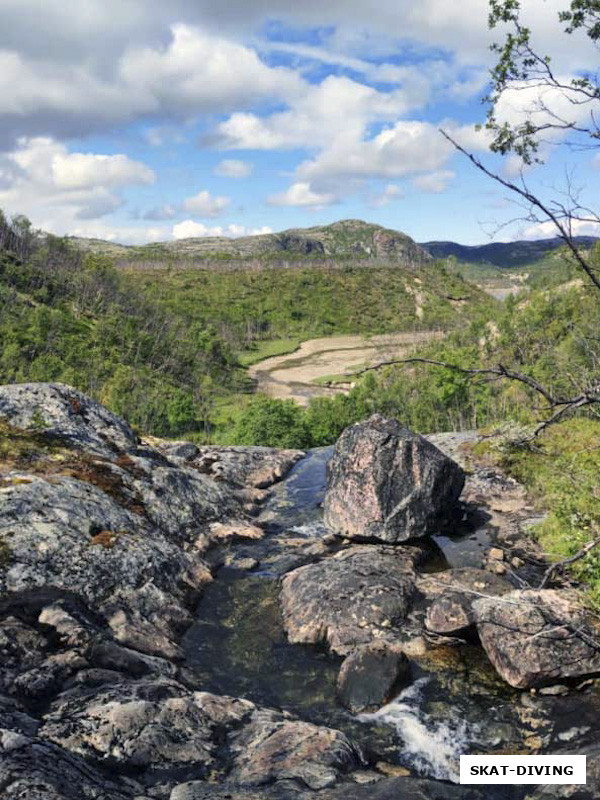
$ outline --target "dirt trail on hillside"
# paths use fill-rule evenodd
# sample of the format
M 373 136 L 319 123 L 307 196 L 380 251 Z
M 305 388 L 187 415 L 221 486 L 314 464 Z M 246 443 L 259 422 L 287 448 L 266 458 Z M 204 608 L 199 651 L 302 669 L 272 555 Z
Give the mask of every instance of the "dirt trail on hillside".
M 416 347 L 444 336 L 441 331 L 420 331 L 381 335 L 369 338 L 357 335 L 337 336 L 305 341 L 295 353 L 268 358 L 250 367 L 248 372 L 257 382 L 257 390 L 275 398 L 293 399 L 301 405 L 307 405 L 311 398 L 349 392 L 354 372 L 362 367 L 375 365 L 394 358 L 402 358 L 414 351 Z M 318 385 L 313 381 L 339 375 L 348 375 L 348 383 L 337 383 L 331 386 Z

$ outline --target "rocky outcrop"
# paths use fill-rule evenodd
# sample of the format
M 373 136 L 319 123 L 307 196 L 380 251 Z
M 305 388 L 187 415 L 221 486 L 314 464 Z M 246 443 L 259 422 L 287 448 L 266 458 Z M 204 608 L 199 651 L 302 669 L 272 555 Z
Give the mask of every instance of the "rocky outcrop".
M 324 505 L 324 519 L 327 526 L 335 532 L 348 538 L 377 540 L 389 543 L 396 543 L 425 536 L 438 530 L 441 523 L 453 512 L 464 483 L 464 473 L 458 465 L 425 439 L 410 432 L 397 421 L 374 414 L 368 421 L 354 425 L 344 431 L 337 443 L 334 454 L 328 466 L 327 489 Z
M 422 553 L 418 548 L 364 545 L 351 547 L 321 561 L 301 567 L 287 574 L 282 580 L 281 601 L 284 626 L 290 641 L 297 643 L 325 643 L 334 653 L 347 656 L 356 646 L 369 643 L 375 638 L 393 638 L 395 629 L 401 626 L 409 610 L 416 576 L 415 565 Z
M 0 561 L 0 594 L 23 593 L 47 586 L 79 596 L 94 613 L 102 614 L 116 641 L 150 655 L 176 658 L 180 654 L 176 639 L 191 620 L 188 607 L 213 577 L 204 556 L 208 548 L 234 538 L 259 539 L 263 532 L 247 520 L 248 499 L 242 491 L 278 480 L 302 454 L 297 451 L 280 453 L 269 448 L 258 448 L 246 454 L 240 449 L 223 456 L 225 466 L 219 474 L 206 474 L 204 455 L 193 445 L 177 445 L 160 449 L 142 443 L 125 422 L 83 394 L 60 384 L 26 384 L 0 387 L 0 418 L 12 443 L 8 460 L 0 472 L 0 541 L 4 544 Z
M 344 660 L 338 675 L 337 686 L 338 696 L 345 707 L 354 713 L 358 713 L 376 710 L 389 701 L 409 677 L 409 663 L 401 648 L 381 642 L 374 642 L 356 649 Z
M 344 735 L 338 731 L 295 720 L 280 712 L 261 709 L 248 701 L 214 695 L 204 692 L 191 692 L 173 681 L 142 681 L 101 687 L 95 691 L 76 689 L 59 696 L 49 710 L 38 732 L 36 722 L 23 712 L 3 713 L 2 723 L 12 726 L 0 730 L 0 786 L 13 792 L 4 796 L 62 800 L 142 797 L 149 776 L 153 775 L 152 781 L 187 771 L 205 781 L 211 772 L 227 773 L 237 787 L 271 784 L 280 780 L 294 781 L 301 787 L 316 789 L 332 786 L 346 772 L 362 764 L 362 756 Z M 106 765 L 110 767 L 111 779 L 105 773 Z M 138 776 L 136 781 L 126 776 L 133 773 Z
M 498 672 L 511 686 L 524 689 L 539 687 L 600 674 L 600 633 L 597 626 L 592 626 L 575 598 L 564 591 L 552 590 L 517 590 L 497 598 L 480 598 L 473 605 L 477 629 L 482 644 L 490 660 Z
M 47 437 L 56 438 L 87 452 L 111 456 L 117 450 L 126 451 L 137 445 L 139 439 L 126 422 L 81 392 L 63 384 L 40 383 L 0 385 L 0 417 L 15 428 L 43 433 Z
M 205 461 L 206 453 L 194 445 L 141 442 L 126 423 L 79 392 L 62 385 L 32 384 L 0 388 L 0 430 L 4 458 L 0 466 L 0 785 L 4 797 L 43 800 L 143 800 L 147 795 L 166 800 L 190 769 L 195 779 L 230 773 L 238 786 L 287 781 L 306 789 L 332 785 L 346 771 L 361 764 L 359 751 L 338 731 L 309 724 L 243 700 L 194 691 L 182 682 L 180 638 L 191 623 L 194 604 L 213 576 L 210 564 L 226 560 L 211 550 L 229 551 L 233 542 L 258 542 L 265 531 L 248 517 L 248 507 L 302 455 L 297 451 L 280 452 L 268 448 L 236 449 Z
M 110 776 L 105 770 L 92 766 L 82 758 L 71 754 L 46 740 L 17 733 L 0 728 L 0 783 L 3 795 L 8 800 L 131 800 L 144 797 L 143 787 L 133 779 Z

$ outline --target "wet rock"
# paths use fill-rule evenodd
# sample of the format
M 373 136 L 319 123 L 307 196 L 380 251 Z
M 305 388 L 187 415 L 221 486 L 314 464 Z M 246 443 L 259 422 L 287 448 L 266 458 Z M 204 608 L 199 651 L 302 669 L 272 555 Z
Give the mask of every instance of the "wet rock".
M 507 800 L 514 796 L 505 792 L 507 787 L 496 787 L 482 787 L 459 786 L 444 782 L 417 778 L 401 777 L 384 779 L 374 784 L 361 785 L 353 784 L 344 784 L 322 794 L 318 800 L 452 800 Z
M 297 784 L 290 785 L 290 791 L 279 793 L 277 785 L 272 791 L 262 787 L 257 790 L 241 787 L 237 784 L 225 783 L 216 784 L 203 781 L 190 781 L 174 786 L 167 800 L 272 800 L 301 800 L 313 794 L 299 790 Z
M 132 800 L 143 795 L 142 787 L 133 780 L 115 777 L 93 767 L 80 757 L 64 751 L 59 747 L 45 740 L 27 736 L 18 736 L 13 733 L 0 730 L 0 786 L 5 800 L 109 800 Z
M 586 785 L 562 784 L 548 785 L 531 788 L 527 795 L 525 800 L 567 800 L 571 798 L 575 800 L 596 800 L 600 795 L 600 756 L 599 747 L 597 743 L 577 753 L 586 756 Z M 570 750 L 559 754 L 578 754 L 574 751 Z
M 472 606 L 474 601 L 483 595 L 498 596 L 511 592 L 513 588 L 510 583 L 485 571 L 471 568 L 449 570 L 439 576 L 429 576 L 421 581 L 419 588 L 431 591 L 433 586 L 443 592 L 436 597 L 428 608 L 425 623 L 427 629 L 434 633 L 444 635 L 462 635 L 475 624 L 475 618 Z
M 304 451 L 294 450 L 284 450 L 266 447 L 216 447 L 207 446 L 199 448 L 199 454 L 191 463 L 196 469 L 209 475 L 216 480 L 229 483 L 233 485 L 261 489 L 265 489 L 283 478 L 295 463 L 305 455 Z
M 551 685 L 570 679 L 600 674 L 600 637 L 598 631 L 590 625 L 585 613 L 578 604 L 576 597 L 564 591 L 552 590 L 517 590 L 498 598 L 481 598 L 473 604 L 477 629 L 483 646 L 490 660 L 500 675 L 512 686 L 519 688 L 530 688 Z
M 228 554 L 225 558 L 224 565 L 231 568 L 244 571 L 251 571 L 255 569 L 259 566 L 259 561 L 251 557 L 242 557 Z
M 464 473 L 458 465 L 425 439 L 412 433 L 395 420 L 375 415 L 368 420 L 346 429 L 337 442 L 333 456 L 328 466 L 327 489 L 324 504 L 324 521 L 331 530 L 349 538 L 376 539 L 390 544 L 428 535 L 436 531 L 441 521 L 453 512 L 464 483 Z
M 202 774 L 217 763 L 218 738 L 215 727 L 237 724 L 252 713 L 254 706 L 246 701 L 209 696 L 203 693 L 191 693 L 175 682 L 160 681 L 102 687 L 94 694 L 74 692 L 58 697 L 46 717 L 39 734 L 69 751 L 94 761 L 107 760 L 113 763 L 132 767 L 164 769 L 175 766 L 192 765 Z
M 193 768 L 195 777 L 206 779 L 213 770 L 228 770 L 235 784 L 251 786 L 266 784 L 281 780 L 294 780 L 312 789 L 333 785 L 341 774 L 361 764 L 360 753 L 341 732 L 292 719 L 277 711 L 257 708 L 252 702 L 201 692 L 191 692 L 173 681 L 141 681 L 134 684 L 129 683 L 98 687 L 96 691 L 73 690 L 58 697 L 45 717 L 39 735 L 64 749 L 93 763 L 109 763 L 119 771 L 140 770 L 168 775 L 174 769 Z M 185 796 L 187 789 L 181 788 L 177 790 Z
M 409 679 L 409 665 L 408 660 L 400 648 L 381 642 L 374 642 L 356 649 L 345 659 L 340 669 L 337 684 L 338 695 L 344 706 L 354 713 L 376 710 L 391 700 L 401 685 Z
M 456 635 L 465 633 L 474 623 L 474 618 L 471 599 L 465 595 L 454 593 L 437 598 L 428 609 L 425 624 L 427 629 L 434 633 L 445 635 Z
M 210 530 L 209 537 L 212 542 L 224 542 L 237 539 L 257 541 L 264 537 L 264 532 L 262 528 L 242 520 L 236 520 L 223 523 L 218 522 L 214 523 L 210 526 Z
M 0 621 L 0 693 L 10 694 L 15 690 L 15 683 L 19 675 L 39 667 L 47 657 L 49 651 L 47 639 L 39 631 L 14 617 L 10 616 Z
M 0 416 L 15 428 L 41 431 L 47 436 L 56 437 L 67 442 L 72 446 L 94 453 L 111 456 L 117 450 L 128 450 L 136 446 L 139 440 L 137 436 L 125 421 L 77 390 L 60 383 L 26 383 L 0 386 Z
M 235 761 L 235 765 L 231 778 L 243 785 L 260 785 L 287 779 L 297 780 L 314 790 L 321 789 L 334 785 L 340 775 L 360 765 L 362 757 L 342 732 L 308 723 L 282 719 L 279 713 L 268 711 L 256 711 L 250 724 L 234 737 L 232 745 Z
M 352 547 L 315 563 L 303 566 L 287 574 L 282 580 L 281 599 L 284 627 L 290 641 L 296 643 L 326 643 L 332 651 L 340 655 L 347 655 L 358 645 L 368 643 L 375 638 L 393 638 L 395 628 L 401 625 L 408 612 L 413 594 L 416 574 L 414 567 L 422 552 L 416 548 L 363 545 Z

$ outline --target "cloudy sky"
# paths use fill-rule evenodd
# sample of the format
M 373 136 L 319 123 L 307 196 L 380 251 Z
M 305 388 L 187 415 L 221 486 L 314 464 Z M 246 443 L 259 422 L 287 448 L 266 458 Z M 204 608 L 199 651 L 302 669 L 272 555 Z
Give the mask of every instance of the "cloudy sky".
M 204 235 L 237 235 L 360 218 L 403 230 L 417 240 L 450 239 L 468 243 L 521 236 L 535 237 L 545 232 L 520 223 L 497 232 L 497 226 L 517 213 L 503 193 L 466 163 L 439 134 L 440 127 L 509 176 L 518 167 L 511 158 L 503 162 L 486 154 L 487 139 L 472 126 L 485 118 L 482 103 L 491 57 L 487 46 L 498 34 L 487 31 L 487 0 L 380 0 L 375 4 L 361 0 L 219 0 L 0 0 L 0 207 L 10 214 L 27 213 L 35 225 L 54 232 L 100 237 L 132 243 Z M 563 35 L 555 17 L 565 0 L 523 0 L 524 11 L 539 49 L 552 54 L 554 67 L 564 77 L 593 67 L 596 54 L 581 37 Z M 561 150 L 547 150 L 547 163 L 527 177 L 541 191 L 554 189 L 570 165 L 585 179 L 584 194 L 597 195 L 600 162 L 589 151 L 572 155 L 568 165 Z M 515 119 L 519 99 L 502 110 L 507 119 Z

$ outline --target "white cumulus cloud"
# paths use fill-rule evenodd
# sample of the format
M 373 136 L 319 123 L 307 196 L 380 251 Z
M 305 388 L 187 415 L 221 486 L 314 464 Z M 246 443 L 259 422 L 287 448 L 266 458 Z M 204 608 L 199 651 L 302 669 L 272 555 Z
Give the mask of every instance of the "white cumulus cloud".
M 233 159 L 224 159 L 214 168 L 215 175 L 222 177 L 226 177 L 239 179 L 249 177 L 252 173 L 253 169 L 253 165 L 245 161 Z
M 440 170 L 433 172 L 427 173 L 418 176 L 413 179 L 413 185 L 422 192 L 435 194 L 444 192 L 452 180 L 455 176 L 454 172 L 450 170 Z
M 22 138 L 14 149 L 0 157 L 0 206 L 11 213 L 22 213 L 32 218 L 35 223 L 55 232 L 67 233 L 77 220 L 99 218 L 118 209 L 125 202 L 120 191 L 131 185 L 148 185 L 155 181 L 155 173 L 145 165 L 122 154 L 112 155 L 89 153 L 70 153 L 64 145 L 48 137 L 37 137 L 32 139 Z
M 198 216 L 204 218 L 213 218 L 222 214 L 229 205 L 232 200 L 226 196 L 212 196 L 206 189 L 197 194 L 184 200 L 183 205 L 185 210 Z
M 291 185 L 285 192 L 269 196 L 268 202 L 272 205 L 283 206 L 316 207 L 330 205 L 336 201 L 335 195 L 328 193 L 321 193 L 313 191 L 309 182 L 299 182 Z
M 191 238 L 218 237 L 224 236 L 232 238 L 255 235 L 272 233 L 272 229 L 266 226 L 259 228 L 248 228 L 242 225 L 236 224 L 231 224 L 225 227 L 219 226 L 209 226 L 191 219 L 188 219 L 174 225 L 172 229 L 172 237 L 176 239 Z

